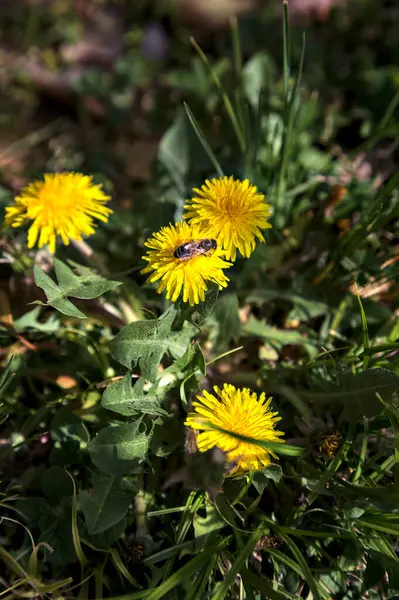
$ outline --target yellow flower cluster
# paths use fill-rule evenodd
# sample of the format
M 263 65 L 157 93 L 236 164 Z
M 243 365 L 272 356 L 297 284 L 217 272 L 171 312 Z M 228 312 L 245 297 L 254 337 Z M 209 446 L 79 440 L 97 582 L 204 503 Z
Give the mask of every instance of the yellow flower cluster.
M 270 206 L 266 203 L 263 195 L 247 180 L 243 181 L 235 180 L 231 176 L 208 180 L 200 189 L 194 189 L 196 196 L 186 202 L 183 222 L 164 227 L 145 242 L 148 250 L 144 258 L 148 264 L 142 272 L 149 275 L 147 282 L 158 282 L 157 293 L 166 292 L 166 297 L 174 302 L 181 296 L 184 302 L 194 305 L 204 301 L 209 282 L 213 282 L 221 289 L 227 286 L 229 280 L 224 272 L 236 258 L 237 250 L 247 259 L 255 248 L 257 241 L 265 242 L 261 230 L 269 228 Z M 13 205 L 6 208 L 5 225 L 17 228 L 29 221 L 28 247 L 48 245 L 51 252 L 55 253 L 57 237 L 67 246 L 71 240 L 81 241 L 83 236 L 91 236 L 95 230 L 95 219 L 106 222 L 112 211 L 105 204 L 111 199 L 102 190 L 100 185 L 95 185 L 91 177 L 72 172 L 44 175 L 44 179 L 30 184 L 16 197 Z
M 158 293 L 166 292 L 166 297 L 175 302 L 182 293 L 183 301 L 192 305 L 204 301 L 208 282 L 216 283 L 220 289 L 227 286 L 228 280 L 224 272 L 236 258 L 237 250 L 247 259 L 255 248 L 257 240 L 265 242 L 261 230 L 269 227 L 270 208 L 263 196 L 248 180 L 236 181 L 232 177 L 207 180 L 201 189 L 194 189 L 196 195 L 185 204 L 184 221 L 161 229 L 145 242 L 148 250 L 144 258 L 148 264 L 142 273 L 149 273 L 148 282 L 158 282 Z M 274 429 L 280 417 L 270 409 L 271 399 L 266 400 L 264 392 L 259 398 L 247 388 L 240 390 L 226 383 L 223 388 L 214 387 L 215 395 L 204 391 L 193 404 L 194 411 L 189 413 L 185 425 L 195 431 L 199 430 L 197 441 L 198 451 L 204 452 L 218 446 L 225 454 L 230 476 L 237 476 L 262 469 L 270 465 L 271 457 L 277 457 L 267 446 L 268 442 L 282 442 L 283 433 Z
M 147 282 L 159 281 L 157 292 L 162 293 L 165 289 L 167 298 L 175 302 L 182 292 L 184 301 L 194 305 L 204 300 L 207 282 L 215 282 L 220 290 L 227 285 L 228 279 L 223 270 L 231 266 L 236 257 L 238 250 L 245 258 L 249 257 L 255 248 L 257 240 L 265 242 L 261 230 L 269 227 L 270 207 L 265 201 L 264 197 L 248 180 L 238 181 L 229 176 L 217 179 L 207 180 L 201 189 L 193 189 L 197 195 L 186 203 L 184 217 L 185 221 L 163 228 L 145 243 L 149 250 L 143 258 L 149 263 L 142 273 L 151 273 Z
M 203 302 L 210 282 L 223 289 L 229 281 L 225 273 L 235 259 L 238 251 L 248 259 L 258 242 L 265 242 L 261 231 L 269 227 L 270 208 L 263 196 L 248 180 L 238 181 L 230 177 L 209 180 L 199 189 L 194 189 L 196 196 L 186 202 L 183 222 L 163 227 L 145 242 L 148 251 L 143 258 L 148 263 L 142 272 L 149 274 L 147 282 L 156 283 L 158 293 L 166 292 L 166 297 L 174 303 L 180 297 L 191 305 Z M 270 408 L 271 398 L 266 399 L 264 392 L 258 397 L 247 388 L 239 389 L 226 383 L 221 390 L 214 386 L 214 394 L 203 391 L 193 404 L 194 411 L 188 414 L 185 425 L 198 432 L 197 443 L 200 452 L 204 452 L 216 446 L 226 453 L 226 458 L 230 466 L 228 474 L 234 476 L 267 467 L 275 455 L 267 446 L 268 442 L 282 442 L 283 433 L 274 429 L 280 418 Z M 45 174 L 43 181 L 34 182 L 23 189 L 12 206 L 6 208 L 5 226 L 20 227 L 29 221 L 28 247 L 48 245 L 51 252 L 55 253 L 57 237 L 67 246 L 71 240 L 81 241 L 83 236 L 89 236 L 95 232 L 94 219 L 106 222 L 112 211 L 105 205 L 110 199 L 90 177 L 77 173 Z

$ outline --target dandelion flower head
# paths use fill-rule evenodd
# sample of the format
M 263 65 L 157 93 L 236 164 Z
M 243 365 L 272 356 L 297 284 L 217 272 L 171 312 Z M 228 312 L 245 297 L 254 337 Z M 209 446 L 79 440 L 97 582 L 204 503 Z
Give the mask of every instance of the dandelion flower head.
M 224 384 L 222 389 L 214 385 L 214 394 L 204 391 L 193 404 L 195 411 L 188 414 L 184 425 L 200 431 L 197 438 L 198 451 L 204 452 L 216 446 L 226 453 L 228 461 L 235 464 L 229 475 L 240 475 L 250 471 L 255 471 L 267 467 L 271 462 L 271 457 L 277 458 L 273 452 L 256 444 L 241 440 L 228 433 L 237 434 L 264 442 L 285 442 L 279 438 L 285 434 L 275 429 L 276 423 L 281 420 L 277 413 L 270 410 L 271 398 L 267 399 L 264 393 L 257 397 L 256 393 L 251 392 L 248 388 L 238 389 L 229 384 Z
M 250 184 L 248 179 L 243 181 L 235 180 L 231 177 L 223 177 L 218 179 L 207 180 L 201 189 L 193 188 L 197 196 L 188 201 L 185 206 L 186 212 L 184 218 L 190 220 L 191 223 L 200 225 L 204 233 L 208 237 L 217 239 L 225 250 L 227 260 L 235 260 L 237 249 L 247 259 L 256 247 L 256 240 L 265 241 L 261 230 L 272 226 L 267 222 L 271 214 L 270 207 L 265 201 L 264 195 L 258 192 L 256 187 Z
M 175 256 L 176 250 L 189 242 L 197 242 L 205 238 L 199 227 L 185 222 L 180 222 L 174 225 L 163 227 L 144 243 L 149 249 L 143 259 L 149 263 L 142 271 L 142 273 L 151 273 L 146 281 L 151 283 L 159 281 L 157 291 L 161 293 L 166 290 L 166 298 L 175 303 L 181 294 L 184 302 L 194 305 L 205 300 L 205 293 L 208 288 L 207 282 L 212 282 L 218 285 L 219 289 L 227 286 L 229 280 L 223 271 L 232 265 L 224 260 L 224 254 L 218 246 L 211 252 L 202 254 L 200 253 L 183 260 Z
M 113 211 L 104 205 L 111 199 L 102 190 L 100 185 L 93 184 L 91 177 L 78 173 L 71 172 L 67 173 L 45 174 L 43 181 L 36 181 L 23 188 L 20 195 L 16 197 L 12 206 L 6 207 L 5 226 L 22 227 L 26 221 L 31 221 L 28 236 L 28 247 L 33 248 L 37 242 L 39 249 L 48 243 L 51 253 L 55 252 L 57 236 L 61 238 L 64 245 L 69 245 L 71 240 L 82 241 L 82 235 L 89 236 L 93 234 L 95 230 L 94 218 L 106 222 Z

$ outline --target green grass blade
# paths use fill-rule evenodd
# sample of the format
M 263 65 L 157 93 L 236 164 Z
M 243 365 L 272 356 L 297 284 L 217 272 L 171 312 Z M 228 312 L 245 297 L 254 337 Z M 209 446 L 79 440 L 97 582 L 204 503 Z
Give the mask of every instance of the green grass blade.
M 236 575 L 245 564 L 249 557 L 252 553 L 256 544 L 259 540 L 262 534 L 262 530 L 256 530 L 250 537 L 243 549 L 237 554 L 236 558 L 227 573 L 226 573 L 222 583 L 218 588 L 216 592 L 212 597 L 212 600 L 223 600 L 228 593 L 231 586 L 234 582 Z
M 186 595 L 185 600 L 197 600 L 198 598 L 202 598 L 207 586 L 208 586 L 211 574 L 215 566 L 217 556 L 215 554 L 208 563 L 203 567 L 202 571 L 197 578 L 197 584 L 192 587 L 190 592 Z
M 303 35 L 301 56 L 299 65 L 298 74 L 296 78 L 294 88 L 284 116 L 285 125 L 278 180 L 276 196 L 276 203 L 275 216 L 276 226 L 280 228 L 284 226 L 288 212 L 284 210 L 283 202 L 285 197 L 286 179 L 288 164 L 291 152 L 295 118 L 297 110 L 297 103 L 299 96 L 300 85 L 302 77 L 305 52 L 305 37 Z
M 182 544 L 192 524 L 193 517 L 197 511 L 203 504 L 203 496 L 193 491 L 189 495 L 186 504 L 185 510 L 182 516 L 178 527 L 176 539 L 176 545 Z M 167 562 L 163 576 L 163 582 L 167 579 L 173 567 L 175 557 L 173 556 Z
M 317 583 L 302 553 L 290 537 L 283 533 L 279 535 L 281 535 L 286 543 L 289 547 L 294 557 L 298 563 L 301 567 L 304 574 L 305 579 L 308 584 L 311 591 L 313 595 L 314 600 L 321 600 Z
M 72 508 L 71 523 L 73 543 L 76 554 L 82 569 L 89 563 L 83 551 L 80 539 L 77 523 L 77 500 L 76 487 L 74 479 L 72 475 L 65 469 L 71 480 L 73 485 Z
M 373 518 L 372 516 L 368 517 L 362 517 L 355 522 L 357 527 L 363 526 L 379 532 L 388 534 L 390 535 L 399 536 L 399 523 L 392 523 L 382 515 L 378 515 L 377 517 Z
M 11 356 L 6 365 L 0 378 L 0 398 L 2 397 L 12 382 L 15 376 L 15 373 L 11 373 L 11 367 L 13 360 L 13 356 Z
M 290 445 L 283 442 L 278 442 L 266 441 L 239 434 L 239 433 L 221 428 L 206 420 L 204 420 L 207 430 L 213 430 L 229 436 L 243 442 L 256 445 L 267 450 L 283 455 L 296 457 L 302 455 L 304 448 L 299 446 Z M 197 420 L 198 424 L 200 424 L 200 420 Z
M 110 551 L 111 558 L 113 562 L 115 567 L 122 577 L 126 579 L 133 587 L 140 588 L 140 587 L 136 580 L 132 576 L 128 570 L 125 566 L 121 558 L 119 553 L 116 548 L 111 548 Z
M 383 214 L 384 202 L 399 185 L 399 172 L 397 172 L 386 182 L 376 195 L 368 212 L 359 223 L 352 228 L 344 240 L 341 246 L 338 250 L 338 254 L 343 256 L 348 255 L 354 250 L 357 245 L 364 241 L 369 234 L 377 228 L 381 226 L 386 218 Z M 393 217 L 395 215 L 390 215 L 389 219 Z M 398 207 L 394 207 L 396 212 Z
M 262 594 L 266 598 L 270 600 L 282 600 L 286 598 L 293 598 L 293 596 L 287 593 L 274 590 L 274 589 L 264 577 L 261 577 L 255 574 L 247 568 L 242 568 L 240 573 L 244 582 L 246 582 L 251 585 L 254 589 Z
M 224 175 L 223 171 L 205 136 L 200 127 L 191 110 L 185 102 L 183 104 L 187 115 L 190 122 L 196 134 L 198 139 L 203 147 L 208 157 L 214 166 L 215 170 L 219 177 L 223 177 Z
M 381 139 L 386 135 L 385 129 L 390 119 L 393 115 L 395 111 L 399 104 L 399 89 L 390 102 L 381 120 L 374 130 L 366 140 L 350 152 L 354 157 L 365 151 L 370 149 Z
M 198 53 L 203 63 L 206 67 L 220 95 L 233 127 L 241 152 L 245 154 L 246 148 L 246 143 L 243 131 L 242 131 L 232 104 L 225 90 L 224 89 L 219 77 L 211 65 L 207 57 L 200 47 L 192 37 L 191 40 L 192 44 Z
M 288 0 L 284 0 L 283 5 L 283 72 L 284 92 L 284 96 L 285 106 L 288 107 L 289 99 L 289 83 L 291 71 L 291 47 L 290 36 L 289 19 Z
M 362 333 L 364 353 L 363 366 L 363 370 L 367 369 L 369 363 L 370 357 L 368 353 L 370 346 L 370 342 L 368 330 L 367 321 L 364 309 L 356 285 L 356 294 L 359 306 L 361 319 Z
M 364 430 L 363 434 L 361 450 L 358 463 L 355 471 L 352 478 L 352 483 L 356 483 L 360 478 L 365 464 L 367 453 L 368 436 L 369 424 L 365 418 L 364 425 Z
M 149 600 L 162 600 L 166 595 L 170 591 L 181 584 L 186 581 L 196 573 L 226 546 L 229 540 L 226 539 L 216 545 L 211 546 L 204 550 L 181 568 L 176 571 L 165 581 L 150 592 L 146 598 Z

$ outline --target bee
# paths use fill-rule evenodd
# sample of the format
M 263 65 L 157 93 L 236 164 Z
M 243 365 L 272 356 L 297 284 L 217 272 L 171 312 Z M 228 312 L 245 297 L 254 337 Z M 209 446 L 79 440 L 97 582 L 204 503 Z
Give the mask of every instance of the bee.
M 187 242 L 181 245 L 176 249 L 174 253 L 174 257 L 181 260 L 185 260 L 190 259 L 196 256 L 203 255 L 208 256 L 214 252 L 217 247 L 217 242 L 213 239 L 202 239 L 200 240 Z

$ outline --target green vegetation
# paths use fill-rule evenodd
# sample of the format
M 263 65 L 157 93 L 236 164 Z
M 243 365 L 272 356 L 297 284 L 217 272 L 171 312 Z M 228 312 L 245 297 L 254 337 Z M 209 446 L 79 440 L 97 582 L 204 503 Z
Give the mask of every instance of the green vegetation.
M 327 21 L 300 28 L 289 23 L 289 10 L 269 5 L 214 35 L 198 35 L 194 42 L 178 17 L 159 7 L 152 16 L 167 24 L 165 31 L 149 29 L 147 2 L 93 2 L 86 11 L 67 2 L 18 2 L 2 15 L 1 92 L 0 200 L 2 213 L 24 186 L 46 174 L 66 170 L 87 174 L 111 196 L 112 215 L 86 241 L 57 246 L 55 259 L 47 249 L 27 248 L 27 227 L 3 228 L 0 299 L 0 597 L 109 600 L 204 599 L 393 599 L 399 597 L 399 437 L 398 211 L 399 63 L 395 7 L 388 1 L 361 0 L 333 10 Z M 238 257 L 226 273 L 231 282 L 222 290 L 209 283 L 204 302 L 193 306 L 168 300 L 143 276 L 145 243 L 160 228 L 183 219 L 185 203 L 206 180 L 224 175 L 252 182 L 272 207 L 271 226 L 249 258 Z M 233 477 L 227 455 L 217 451 L 195 452 L 192 431 L 183 425 L 197 394 L 226 383 L 271 397 L 285 444 L 255 439 L 245 430 L 232 432 L 236 442 L 276 454 L 268 468 Z M 74 54 L 83 38 L 92 44 L 91 60 L 79 61 Z M 115 54 L 98 60 L 99 48 Z

